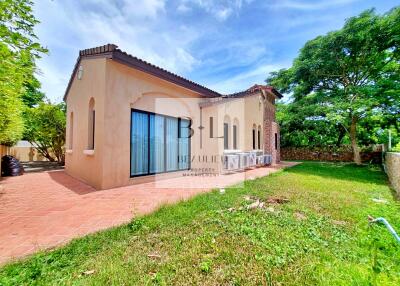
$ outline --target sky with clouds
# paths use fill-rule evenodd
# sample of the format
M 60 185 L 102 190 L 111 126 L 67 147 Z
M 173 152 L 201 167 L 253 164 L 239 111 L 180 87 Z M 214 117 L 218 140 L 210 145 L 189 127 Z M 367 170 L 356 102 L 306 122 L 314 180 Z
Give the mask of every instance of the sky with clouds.
M 38 77 L 42 84 L 42 89 L 53 102 L 61 101 L 79 50 L 114 42 L 122 50 L 222 93 L 229 93 L 243 90 L 256 83 L 263 83 L 269 72 L 290 66 L 292 61 L 306 41 L 341 27 L 346 19 L 374 6 L 379 13 L 383 13 L 400 4 L 400 0 L 329 0 L 323 1 L 299 0 L 124 0 L 35 0 L 34 13 L 41 23 L 35 28 L 41 43 L 49 49 L 49 54 L 38 61 Z

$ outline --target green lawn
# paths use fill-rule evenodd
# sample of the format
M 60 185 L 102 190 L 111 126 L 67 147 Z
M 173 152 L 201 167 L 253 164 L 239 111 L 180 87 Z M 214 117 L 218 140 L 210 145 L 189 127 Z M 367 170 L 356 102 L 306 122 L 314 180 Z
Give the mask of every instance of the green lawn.
M 400 285 L 400 246 L 382 225 L 368 226 L 367 215 L 382 216 L 390 221 L 396 230 L 400 231 L 400 205 L 394 201 L 383 172 L 375 168 L 341 164 L 305 162 L 300 165 L 261 179 L 246 181 L 244 188 L 229 188 L 223 195 L 216 191 L 198 196 L 192 200 L 163 208 L 151 215 L 136 219 L 129 224 L 72 241 L 66 246 L 56 250 L 37 254 L 24 261 L 8 265 L 0 269 L 0 285 L 42 284 L 93 285 L 105 284 L 124 285 L 130 284 L 147 285 L 188 285 L 192 284 L 219 285 Z M 271 205 L 266 203 L 266 207 L 248 210 L 242 207 L 251 203 L 244 197 L 250 195 L 265 200 L 272 197 L 284 197 L 290 199 L 288 203 Z M 373 202 L 374 198 L 385 199 L 387 203 Z

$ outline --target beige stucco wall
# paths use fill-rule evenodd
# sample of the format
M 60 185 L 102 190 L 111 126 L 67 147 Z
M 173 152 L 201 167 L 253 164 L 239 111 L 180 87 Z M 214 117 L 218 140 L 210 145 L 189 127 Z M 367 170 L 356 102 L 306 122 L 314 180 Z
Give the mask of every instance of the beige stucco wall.
M 200 109 L 200 103 L 207 100 L 199 94 L 137 70 L 133 69 L 109 59 L 100 58 L 82 59 L 83 75 L 81 80 L 75 78 L 66 99 L 67 105 L 67 133 L 66 172 L 93 186 L 98 189 L 105 189 L 154 180 L 154 176 L 149 176 L 130 178 L 130 142 L 131 112 L 132 108 L 175 117 L 191 117 L 194 132 L 191 142 L 192 169 L 201 168 L 212 168 L 216 171 L 221 171 L 221 162 L 218 156 L 224 153 L 223 139 L 210 139 L 209 117 L 214 117 L 214 137 L 223 136 L 223 123 L 228 117 L 230 122 L 229 150 L 233 148 L 232 131 L 233 122 L 238 122 L 238 149 L 245 151 L 252 150 L 252 131 L 253 125 L 260 126 L 263 138 L 263 106 L 260 102 L 261 93 L 227 101 Z M 95 101 L 96 120 L 94 153 L 88 154 L 84 151 L 87 147 L 88 137 L 88 121 L 89 101 L 93 97 Z M 73 111 L 73 146 L 69 149 L 70 133 L 70 115 Z M 158 175 L 160 177 L 179 176 L 180 172 Z M 212 161 L 210 156 L 217 156 L 217 160 Z M 203 129 L 198 128 L 203 125 Z M 263 141 L 261 137 L 261 146 Z
M 67 106 L 67 128 L 66 137 L 67 146 L 65 162 L 65 169 L 67 173 L 93 186 L 98 189 L 102 189 L 103 154 L 106 150 L 103 149 L 104 143 L 104 129 L 105 127 L 104 118 L 106 72 L 106 59 L 102 58 L 96 59 L 86 59 L 82 60 L 81 65 L 84 69 L 81 81 L 75 77 L 72 84 L 66 100 Z M 89 155 L 83 153 L 87 149 L 88 139 L 88 124 L 89 102 L 93 96 L 95 103 L 96 118 L 95 143 L 94 154 Z M 71 149 L 69 143 L 71 134 L 70 125 L 70 115 L 73 111 L 73 127 L 72 133 L 73 142 Z
M 107 188 L 146 181 L 148 179 L 142 177 L 130 178 L 130 134 L 131 108 L 177 117 L 182 117 L 184 116 L 192 118 L 193 126 L 199 126 L 199 109 L 198 104 L 201 99 L 200 95 L 191 91 L 169 83 L 139 71 L 130 68 L 124 65 L 109 60 L 107 63 L 107 80 L 105 120 L 105 129 L 109 131 L 104 134 L 104 148 L 108 151 L 104 153 L 104 168 L 102 174 L 103 179 L 102 188 Z M 198 152 L 199 144 L 196 132 L 191 141 L 192 154 Z
M 229 123 L 228 142 L 228 149 L 233 149 L 233 126 L 234 124 L 238 126 L 237 137 L 237 149 L 243 151 L 253 150 L 252 134 L 253 126 L 256 126 L 256 149 L 258 149 L 257 138 L 257 131 L 259 127 L 261 136 L 260 140 L 261 148 L 262 150 L 263 138 L 263 131 L 262 127 L 263 115 L 263 107 L 260 103 L 259 94 L 254 94 L 254 95 L 233 99 L 228 99 L 216 104 L 209 106 L 203 108 L 205 131 L 205 135 L 209 137 L 209 123 L 211 115 L 214 119 L 215 133 L 216 138 L 224 136 L 223 123 Z M 218 154 L 222 154 L 224 149 L 224 142 L 223 138 L 216 140 L 208 140 L 205 144 L 207 150 L 218 150 Z
M 394 188 L 398 195 L 400 195 L 400 153 L 399 153 L 390 152 L 386 153 L 386 160 L 385 158 L 386 166 L 386 170 L 391 184 L 393 188 Z
M 9 150 L 7 154 L 11 155 L 18 159 L 18 160 L 22 162 L 33 161 L 47 161 L 47 159 L 43 156 L 33 147 L 9 147 Z

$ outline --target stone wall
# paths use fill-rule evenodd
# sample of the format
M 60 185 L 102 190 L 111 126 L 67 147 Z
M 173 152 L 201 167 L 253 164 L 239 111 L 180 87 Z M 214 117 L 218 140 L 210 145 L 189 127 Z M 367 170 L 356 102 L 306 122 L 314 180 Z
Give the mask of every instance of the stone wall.
M 351 149 L 345 148 L 340 149 L 318 148 L 311 149 L 309 148 L 285 147 L 281 149 L 281 160 L 301 160 L 324 161 L 330 161 L 349 162 L 353 162 L 353 154 Z M 371 151 L 369 152 L 361 152 L 361 157 L 363 162 L 368 163 L 382 164 L 382 155 L 381 151 Z
M 394 188 L 398 195 L 400 195 L 400 153 L 391 152 L 387 152 L 386 155 L 385 159 L 386 171 L 389 178 L 389 180 L 393 188 Z
M 264 103 L 264 109 L 265 107 L 263 118 L 263 134 L 264 134 L 263 138 L 264 152 L 272 155 L 273 159 L 272 159 L 274 164 L 280 162 L 281 158 L 280 153 L 280 132 L 279 125 L 275 121 L 275 99 L 271 94 L 266 94 L 266 99 Z M 275 133 L 277 134 L 277 138 L 278 148 L 275 148 Z

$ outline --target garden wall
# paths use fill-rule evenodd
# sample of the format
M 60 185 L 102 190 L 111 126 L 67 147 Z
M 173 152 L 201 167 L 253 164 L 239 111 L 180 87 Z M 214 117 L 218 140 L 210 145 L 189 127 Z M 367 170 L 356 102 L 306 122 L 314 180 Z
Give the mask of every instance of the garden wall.
M 386 154 L 385 161 L 386 171 L 389 178 L 389 180 L 393 188 L 394 188 L 398 195 L 400 195 L 400 153 L 391 152 L 387 152 Z
M 14 146 L 10 147 L 8 146 L 0 145 L 0 160 L 5 155 L 11 155 L 18 159 L 18 160 L 22 162 L 27 161 L 47 161 L 47 159 L 40 154 L 31 144 L 25 141 L 20 141 Z M 1 163 L 0 165 L 0 175 L 1 173 Z
M 317 148 L 309 149 L 311 148 L 288 147 L 282 147 L 281 150 L 281 160 L 301 160 L 324 161 L 330 161 L 353 162 L 353 153 L 351 149 L 345 148 L 338 149 L 336 148 Z M 375 151 L 361 152 L 361 157 L 363 162 L 368 163 L 382 164 L 382 152 L 379 150 Z

